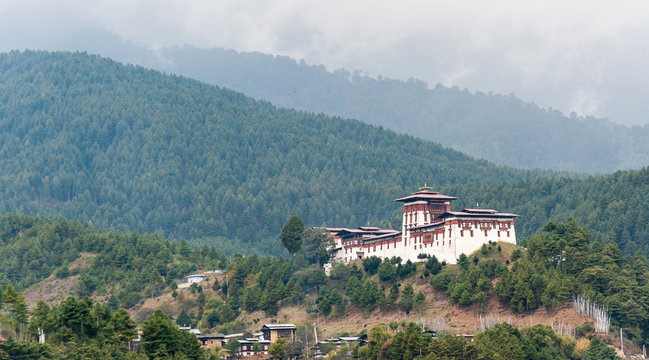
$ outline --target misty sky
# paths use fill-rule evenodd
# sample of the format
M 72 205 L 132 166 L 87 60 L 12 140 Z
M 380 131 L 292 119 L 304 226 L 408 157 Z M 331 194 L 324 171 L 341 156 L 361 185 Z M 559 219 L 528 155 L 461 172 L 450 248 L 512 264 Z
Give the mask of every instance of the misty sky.
M 612 121 L 631 125 L 649 123 L 649 3 L 640 1 L 402 1 L 330 0 L 326 1 L 292 0 L 257 1 L 231 0 L 117 0 L 60 0 L 56 1 L 0 0 L 0 52 L 15 49 L 78 49 L 87 45 L 90 52 L 101 48 L 106 30 L 125 40 L 152 48 L 188 44 L 200 47 L 221 47 L 239 50 L 288 55 L 311 64 L 324 64 L 329 69 L 360 69 L 369 75 L 405 79 L 412 77 L 424 80 L 432 86 L 440 82 L 444 85 L 506 94 L 514 93 L 525 100 L 563 111 L 608 118 Z

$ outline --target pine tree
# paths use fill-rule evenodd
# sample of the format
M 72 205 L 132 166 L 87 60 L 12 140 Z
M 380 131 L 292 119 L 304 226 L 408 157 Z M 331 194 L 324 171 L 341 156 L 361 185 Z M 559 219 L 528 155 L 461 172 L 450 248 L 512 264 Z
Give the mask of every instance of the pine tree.
M 304 231 L 304 224 L 299 216 L 291 216 L 285 225 L 283 226 L 281 235 L 280 236 L 281 241 L 285 248 L 292 254 L 294 254 L 298 252 L 302 246 L 302 235 Z
M 122 343 L 131 341 L 137 335 L 136 326 L 129 313 L 124 309 L 120 308 L 113 314 L 110 320 L 109 324 L 117 340 Z

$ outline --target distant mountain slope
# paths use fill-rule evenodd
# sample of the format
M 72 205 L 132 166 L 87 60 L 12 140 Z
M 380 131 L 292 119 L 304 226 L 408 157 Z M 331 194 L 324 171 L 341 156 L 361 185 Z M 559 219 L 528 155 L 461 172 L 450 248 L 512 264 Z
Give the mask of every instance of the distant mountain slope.
M 610 172 L 622 169 L 640 168 L 649 165 L 649 126 L 630 128 L 592 117 L 582 118 L 565 116 L 558 111 L 542 109 L 533 104 L 524 102 L 514 95 L 495 95 L 478 92 L 474 94 L 455 88 L 447 88 L 439 84 L 430 90 L 425 82 L 416 80 L 402 81 L 381 78 L 375 79 L 364 76 L 359 72 L 351 73 L 339 70 L 331 73 L 322 66 L 310 66 L 285 57 L 251 53 L 237 53 L 231 49 L 163 48 L 153 57 L 134 59 L 145 65 L 243 92 L 250 96 L 270 101 L 280 106 L 357 119 L 449 146 L 475 157 L 519 168 L 537 168 L 596 173 Z
M 61 214 L 70 219 L 89 221 L 100 228 L 154 232 L 173 238 L 220 239 L 224 251 L 279 253 L 284 251 L 265 240 L 276 237 L 289 215 L 300 214 L 308 225 L 340 224 L 356 226 L 370 222 L 389 226 L 398 211 L 392 200 L 428 181 L 435 181 L 436 185 L 530 179 L 544 175 L 538 171 L 524 171 L 498 167 L 431 143 L 354 121 L 277 108 L 268 103 L 192 80 L 131 66 L 125 66 L 107 59 L 78 53 L 13 52 L 0 57 L 0 211 Z
M 368 224 L 399 228 L 402 210 L 392 200 L 426 183 L 443 192 L 461 197 L 455 207 L 480 205 L 518 213 L 517 228 L 519 236 L 530 236 L 549 220 L 574 216 L 593 231 L 593 237 L 603 242 L 617 241 L 625 254 L 640 249 L 649 255 L 649 183 L 648 170 L 628 171 L 580 180 L 564 178 L 553 172 L 517 170 L 475 160 L 436 144 L 355 121 L 284 109 L 190 79 L 168 75 L 85 54 L 34 52 L 0 54 L 0 212 L 12 211 L 33 214 L 58 214 L 106 229 L 157 233 L 175 239 L 188 239 L 196 244 L 211 243 L 224 252 L 283 254 L 286 250 L 276 245 L 280 229 L 290 215 L 300 215 L 307 225 L 356 226 Z

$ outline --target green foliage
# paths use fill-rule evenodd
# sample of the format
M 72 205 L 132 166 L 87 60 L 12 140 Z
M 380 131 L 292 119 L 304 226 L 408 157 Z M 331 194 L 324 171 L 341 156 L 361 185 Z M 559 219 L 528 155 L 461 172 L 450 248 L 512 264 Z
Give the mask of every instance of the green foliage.
M 2 296 L 2 301 L 10 306 L 10 311 L 12 316 L 16 323 L 16 329 L 21 324 L 27 324 L 28 318 L 28 309 L 24 297 L 21 293 L 17 292 L 11 284 L 7 284 L 5 291 Z
M 377 304 L 383 308 L 387 306 L 386 298 L 384 293 L 374 281 L 368 280 L 364 281 L 357 277 L 350 277 L 346 285 L 346 293 L 349 297 L 351 302 L 359 307 L 362 311 L 369 312 L 375 310 Z
M 371 275 L 373 275 L 377 273 L 379 265 L 381 264 L 381 258 L 380 258 L 376 256 L 368 256 L 370 257 L 365 257 L 362 262 L 363 267 L 364 271 Z
M 131 319 L 130 315 L 127 311 L 121 308 L 114 312 L 110 320 L 110 329 L 114 334 L 118 342 L 124 343 L 128 342 L 134 339 L 137 335 L 137 331 L 135 322 Z
M 158 310 L 147 318 L 143 325 L 141 346 L 145 353 L 152 358 L 160 358 L 171 357 L 182 354 L 189 359 L 199 360 L 203 358 L 203 353 L 199 343 L 194 335 L 180 330 L 176 327 L 165 314 Z
M 495 292 L 499 299 L 518 312 L 530 311 L 542 306 L 552 308 L 560 302 L 569 301 L 576 295 L 584 295 L 597 304 L 607 307 L 613 324 L 628 329 L 627 336 L 639 343 L 646 342 L 649 336 L 647 319 L 649 315 L 649 299 L 644 295 L 649 285 L 649 267 L 643 256 L 623 256 L 616 244 L 607 244 L 603 246 L 597 242 L 589 242 L 590 235 L 585 228 L 579 226 L 572 218 L 564 223 L 549 223 L 544 227 L 545 231 L 529 239 L 527 253 L 512 266 L 510 270 L 503 273 L 496 285 Z M 578 332 L 583 333 L 589 330 L 580 328 Z
M 29 286 L 49 276 L 45 270 L 52 271 L 56 269 L 67 268 L 67 263 L 77 260 L 88 265 L 81 273 L 77 294 L 82 297 L 92 295 L 101 283 L 109 289 L 119 281 L 120 287 L 110 296 L 113 300 L 127 307 L 133 306 L 144 296 L 159 295 L 163 288 L 193 271 L 199 266 L 225 261 L 225 257 L 212 249 L 190 249 L 184 256 L 176 252 L 184 251 L 182 246 L 175 242 L 171 242 L 156 235 L 98 231 L 91 226 L 56 218 L 35 217 L 11 214 L 0 216 L 0 232 L 4 234 L 0 246 L 0 253 L 6 261 L 0 262 L 0 281 L 6 281 L 3 285 L 11 283 L 22 288 Z M 25 263 L 38 262 L 41 270 L 26 270 Z M 83 252 L 91 255 L 82 257 Z M 36 253 L 31 247 L 37 248 Z
M 303 239 L 302 247 L 304 254 L 308 261 L 312 264 L 316 264 L 321 266 L 328 262 L 330 257 L 330 253 L 333 244 L 333 240 L 329 238 L 327 232 L 322 228 L 313 228 L 305 230 L 302 234 L 302 241 Z
M 176 324 L 180 326 L 191 326 L 193 322 L 191 316 L 183 309 L 180 314 L 176 317 Z
M 436 276 L 432 278 L 430 282 L 432 286 L 436 287 L 438 289 L 443 291 L 447 291 L 449 287 L 449 285 L 453 282 L 449 274 L 444 273 Z
M 12 338 L 10 338 L 6 341 L 0 342 L 0 355 L 4 359 L 16 359 L 35 360 L 52 358 L 53 353 L 51 348 L 47 345 L 42 345 L 37 343 L 16 341 Z
M 615 352 L 613 348 L 607 346 L 602 340 L 597 337 L 593 337 L 585 353 L 584 352 L 583 360 L 614 360 L 618 359 Z
M 35 52 L 0 53 L 0 144 L 0 170 L 13 176 L 0 178 L 1 212 L 16 211 L 31 214 L 57 214 L 105 229 L 154 233 L 174 239 L 188 239 L 195 244 L 218 244 L 220 250 L 232 254 L 243 251 L 277 255 L 285 254 L 284 248 L 276 246 L 278 234 L 289 213 L 300 214 L 306 224 L 342 224 L 349 226 L 382 222 L 398 226 L 401 217 L 391 200 L 434 178 L 440 186 L 485 182 L 500 184 L 503 180 L 525 180 L 540 177 L 544 172 L 514 170 L 479 161 L 435 144 L 355 121 L 278 108 L 266 102 L 253 100 L 238 93 L 188 79 L 130 66 L 86 54 Z M 31 247 L 32 252 L 38 253 L 38 247 Z
M 488 293 L 492 285 L 491 280 L 503 272 L 502 266 L 493 261 L 478 265 L 474 265 L 462 270 L 456 281 L 451 281 L 450 276 L 445 274 L 439 275 L 431 280 L 431 284 L 441 289 L 446 288 L 446 293 L 450 296 L 451 300 L 463 306 L 467 306 L 472 304 L 479 305 L 483 305 L 487 303 Z
M 457 87 L 448 87 L 441 84 L 429 84 L 412 78 L 405 81 L 364 75 L 360 71 L 330 70 L 321 65 L 312 65 L 286 57 L 249 52 L 240 52 L 219 48 L 203 49 L 184 46 L 159 49 L 148 57 L 157 60 L 161 51 L 166 62 L 151 61 L 149 66 L 240 91 L 254 97 L 292 108 L 354 119 L 441 143 L 445 146 L 456 147 L 473 156 L 516 167 L 565 170 L 598 173 L 603 173 L 625 168 L 638 168 L 647 164 L 647 147 L 648 127 L 627 127 L 590 116 L 583 118 L 573 113 L 567 116 L 556 110 L 543 108 L 522 100 L 513 94 L 505 95 L 470 91 Z M 214 64 L 218 64 L 218 71 L 214 70 Z
M 432 256 L 427 259 L 425 267 L 431 274 L 436 275 L 441 271 L 442 267 L 438 260 L 436 256 Z
M 323 314 L 324 316 L 328 316 L 333 310 L 336 317 L 344 316 L 345 310 L 346 302 L 344 298 L 337 289 L 333 289 L 323 288 L 320 292 L 318 298 L 319 305 L 319 309 Z
M 348 226 L 380 222 L 393 227 L 400 227 L 401 215 L 391 200 L 434 178 L 440 191 L 461 197 L 457 207 L 478 202 L 521 215 L 516 224 L 516 235 L 526 237 L 538 231 L 550 219 L 562 221 L 571 215 L 590 228 L 594 239 L 602 243 L 615 241 L 626 256 L 638 250 L 649 255 L 649 211 L 649 169 L 578 179 L 547 172 L 515 170 L 472 159 L 441 146 L 354 121 L 277 108 L 268 103 L 253 100 L 235 92 L 84 54 L 33 52 L 14 52 L 0 55 L 0 144 L 0 170 L 13 176 L 0 178 L 0 212 L 17 211 L 33 214 L 58 214 L 106 229 L 155 233 L 175 239 L 187 238 L 196 244 L 218 244 L 220 250 L 231 254 L 243 250 L 278 255 L 286 252 L 276 245 L 279 232 L 289 213 L 299 213 L 307 224 L 341 224 Z M 11 279 L 17 273 L 49 274 L 64 262 L 38 261 L 40 248 L 32 243 L 19 246 L 27 255 L 19 270 L 0 271 L 7 279 L 0 279 L 21 289 L 25 286 Z M 85 278 L 81 294 L 87 294 L 96 285 L 91 278 Z M 189 247 L 183 242 L 180 254 L 188 257 Z M 11 226 L 3 234 L 16 236 Z M 463 128 L 445 121 L 458 131 Z
M 476 334 L 474 340 L 476 352 L 481 355 L 477 358 L 484 359 L 526 359 L 525 355 L 522 336 L 521 332 L 516 328 L 506 323 L 501 323 L 492 328 Z
M 576 358 L 575 350 L 576 342 L 573 338 L 563 337 L 555 333 L 551 326 L 547 325 L 538 324 L 523 330 L 523 335 L 522 342 L 525 355 L 525 359 L 535 360 L 554 359 L 571 359 Z
M 282 228 L 282 232 L 280 235 L 280 239 L 285 248 L 292 254 L 294 254 L 299 251 L 302 245 L 302 235 L 304 231 L 304 224 L 299 216 L 292 216 Z
M 388 259 L 384 259 L 382 263 L 378 267 L 378 271 L 377 271 L 379 278 L 383 281 L 392 281 L 396 280 L 397 276 L 397 270 L 393 263 Z
M 406 284 L 401 292 L 401 299 L 399 302 L 399 308 L 407 314 L 409 314 L 413 307 L 415 303 L 415 298 L 414 291 L 412 285 L 408 283 Z
M 468 257 L 463 253 L 461 254 L 460 254 L 457 260 L 457 264 L 464 270 L 468 269 L 469 263 Z
M 289 346 L 288 342 L 285 338 L 281 337 L 269 346 L 269 354 L 272 359 L 276 359 L 281 360 L 286 359 L 289 354 Z

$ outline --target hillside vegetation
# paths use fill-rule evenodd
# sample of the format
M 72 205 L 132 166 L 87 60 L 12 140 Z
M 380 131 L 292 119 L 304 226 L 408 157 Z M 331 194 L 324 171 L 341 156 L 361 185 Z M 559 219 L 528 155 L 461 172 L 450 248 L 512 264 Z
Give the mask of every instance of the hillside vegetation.
M 454 207 L 471 206 L 491 207 L 521 215 L 517 222 L 518 237 L 527 237 L 539 230 L 550 219 L 562 221 L 571 215 L 591 229 L 593 238 L 603 243 L 618 242 L 624 254 L 649 251 L 649 169 L 627 171 L 581 180 L 550 172 L 511 169 L 476 160 L 443 146 L 355 121 L 279 108 L 232 91 L 190 80 L 79 53 L 13 52 L 0 57 L 0 212 L 61 215 L 108 230 L 135 231 L 217 246 L 223 253 L 287 254 L 274 243 L 284 222 L 290 215 L 300 214 L 307 226 L 359 226 L 367 224 L 397 228 L 401 226 L 401 209 L 392 200 L 427 183 L 442 192 L 461 197 Z
M 100 231 L 89 225 L 68 221 L 62 218 L 49 218 L 10 214 L 0 216 L 0 275 L 0 286 L 11 284 L 19 291 L 37 283 L 53 274 L 60 279 L 75 275 L 80 275 L 79 283 L 73 294 L 77 296 L 100 295 L 105 297 L 110 305 L 115 308 L 120 305 L 130 307 L 138 303 L 142 298 L 160 295 L 164 288 L 200 267 L 223 268 L 227 266 L 227 258 L 211 247 L 191 248 L 186 241 L 171 242 L 157 235 Z M 84 254 L 92 254 L 88 265 L 81 271 L 69 267 L 70 263 L 80 258 Z
M 419 80 L 398 81 L 386 78 L 371 78 L 358 71 L 350 72 L 343 70 L 329 71 L 322 66 L 312 66 L 286 57 L 219 49 L 199 49 L 188 46 L 181 48 L 168 48 L 160 50 L 157 55 L 144 62 L 149 66 L 243 92 L 248 95 L 286 107 L 356 119 L 452 147 L 476 158 L 483 158 L 495 163 L 521 168 L 537 168 L 596 173 L 602 173 L 625 169 L 636 169 L 649 165 L 649 144 L 645 141 L 649 136 L 649 126 L 627 127 L 593 117 L 582 118 L 572 114 L 567 116 L 556 110 L 541 108 L 518 98 L 513 94 L 505 95 L 477 92 L 473 93 L 456 87 L 450 88 L 438 84 L 433 87 Z
M 227 253 L 246 252 L 278 253 L 267 241 L 276 237 L 288 214 L 301 214 L 309 225 L 381 223 L 388 226 L 395 208 L 392 200 L 431 179 L 439 184 L 490 182 L 536 178 L 544 173 L 537 171 L 523 171 L 495 166 L 434 144 L 354 121 L 277 108 L 266 102 L 257 101 L 234 92 L 190 80 L 83 54 L 35 52 L 0 54 L 0 212 L 15 211 L 32 214 L 59 214 L 85 222 L 89 221 L 101 228 L 128 231 L 154 232 L 168 237 L 217 242 Z

